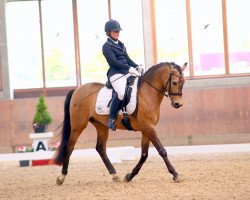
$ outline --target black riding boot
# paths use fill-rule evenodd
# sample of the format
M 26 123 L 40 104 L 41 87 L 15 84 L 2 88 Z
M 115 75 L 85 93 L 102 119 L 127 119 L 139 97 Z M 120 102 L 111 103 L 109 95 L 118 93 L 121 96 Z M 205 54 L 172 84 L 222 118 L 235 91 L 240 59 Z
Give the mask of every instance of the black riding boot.
M 118 113 L 122 106 L 122 100 L 121 100 L 116 96 L 115 96 L 111 103 L 110 108 L 110 114 L 107 126 L 108 128 L 114 131 L 116 130 L 116 126 L 115 124 L 118 114 Z

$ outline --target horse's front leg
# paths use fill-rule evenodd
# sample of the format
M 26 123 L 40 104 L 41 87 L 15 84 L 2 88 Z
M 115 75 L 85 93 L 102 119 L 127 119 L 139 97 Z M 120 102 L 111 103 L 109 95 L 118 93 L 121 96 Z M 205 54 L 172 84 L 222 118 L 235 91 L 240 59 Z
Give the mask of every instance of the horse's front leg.
M 167 152 L 161 143 L 154 129 L 150 131 L 148 131 L 148 136 L 150 140 L 157 150 L 159 154 L 163 159 L 166 165 L 169 172 L 173 175 L 173 179 L 175 182 L 179 182 L 180 181 L 179 176 L 179 175 L 176 171 L 175 169 L 170 162 L 167 155 Z
M 132 172 L 127 174 L 124 178 L 125 183 L 126 182 L 130 182 L 133 178 L 134 176 L 138 174 L 142 166 L 147 159 L 148 155 L 148 151 L 150 142 L 149 138 L 145 135 L 143 133 L 141 143 L 141 157 L 138 163 L 132 171 Z

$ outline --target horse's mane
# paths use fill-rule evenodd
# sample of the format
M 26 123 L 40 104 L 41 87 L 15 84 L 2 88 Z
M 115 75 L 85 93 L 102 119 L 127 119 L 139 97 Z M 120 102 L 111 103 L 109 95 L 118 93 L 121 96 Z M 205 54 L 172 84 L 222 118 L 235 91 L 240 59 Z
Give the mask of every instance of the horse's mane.
M 168 66 L 172 66 L 176 69 L 177 69 L 180 74 L 181 75 L 182 75 L 182 71 L 181 67 L 173 62 L 169 63 L 170 62 L 162 62 L 160 63 L 155 65 L 148 69 L 142 77 L 143 77 L 143 79 L 150 81 L 151 79 L 157 71 L 163 67 Z

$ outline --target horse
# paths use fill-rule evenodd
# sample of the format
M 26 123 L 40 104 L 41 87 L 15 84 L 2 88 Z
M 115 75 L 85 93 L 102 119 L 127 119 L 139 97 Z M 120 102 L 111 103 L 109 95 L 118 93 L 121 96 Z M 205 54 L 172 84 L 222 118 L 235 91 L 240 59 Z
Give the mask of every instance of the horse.
M 163 159 L 170 174 L 171 173 L 175 182 L 179 182 L 180 178 L 179 175 L 168 159 L 167 152 L 158 138 L 155 128 L 160 117 L 160 105 L 165 95 L 170 98 L 172 107 L 177 109 L 183 105 L 182 94 L 182 89 L 185 81 L 183 75 L 183 71 L 187 66 L 187 62 L 182 67 L 172 62 L 165 62 L 154 65 L 141 76 L 138 78 L 141 79 L 140 84 L 138 87 L 138 103 L 136 111 L 129 116 L 130 124 L 135 131 L 140 131 L 142 135 L 141 140 L 141 156 L 138 163 L 131 172 L 124 177 L 124 182 L 130 182 L 139 172 L 142 166 L 147 159 L 149 146 L 151 141 L 159 154 Z M 62 185 L 68 172 L 69 159 L 79 136 L 87 126 L 88 122 L 92 123 L 96 129 L 97 133 L 97 137 L 96 150 L 99 154 L 114 182 L 121 182 L 122 180 L 116 171 L 109 159 L 106 152 L 106 145 L 109 134 L 109 130 L 106 125 L 108 120 L 108 115 L 98 115 L 95 110 L 95 105 L 98 92 L 104 85 L 100 83 L 87 83 L 74 90 L 71 90 L 66 96 L 64 107 L 64 119 L 62 127 L 60 144 L 52 160 L 53 163 L 62 167 L 61 175 L 57 177 L 56 181 L 57 185 Z M 123 115 L 119 115 L 117 121 L 117 129 L 127 129 L 120 123 Z

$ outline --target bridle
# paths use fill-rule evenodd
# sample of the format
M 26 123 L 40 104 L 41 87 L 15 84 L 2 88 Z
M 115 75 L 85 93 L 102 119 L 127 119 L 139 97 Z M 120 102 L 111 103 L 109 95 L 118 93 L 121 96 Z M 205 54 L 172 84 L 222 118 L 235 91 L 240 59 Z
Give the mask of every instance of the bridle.
M 165 91 L 164 94 L 166 94 L 166 89 L 168 86 L 168 91 L 167 89 L 168 95 L 169 97 L 174 96 L 182 96 L 182 92 L 176 93 L 172 92 L 171 82 L 172 80 L 172 76 L 175 76 L 180 78 L 181 79 L 184 77 L 181 75 L 179 76 L 172 73 L 171 72 L 165 87 Z
M 167 97 L 176 96 L 182 96 L 182 92 L 176 93 L 172 92 L 171 82 L 172 80 L 172 76 L 175 76 L 180 78 L 181 79 L 184 77 L 181 75 L 179 76 L 172 73 L 170 73 L 169 77 L 164 88 L 165 88 L 164 91 L 161 90 L 157 88 L 147 81 L 141 76 L 140 78 L 150 86 L 156 90 L 161 94 Z

